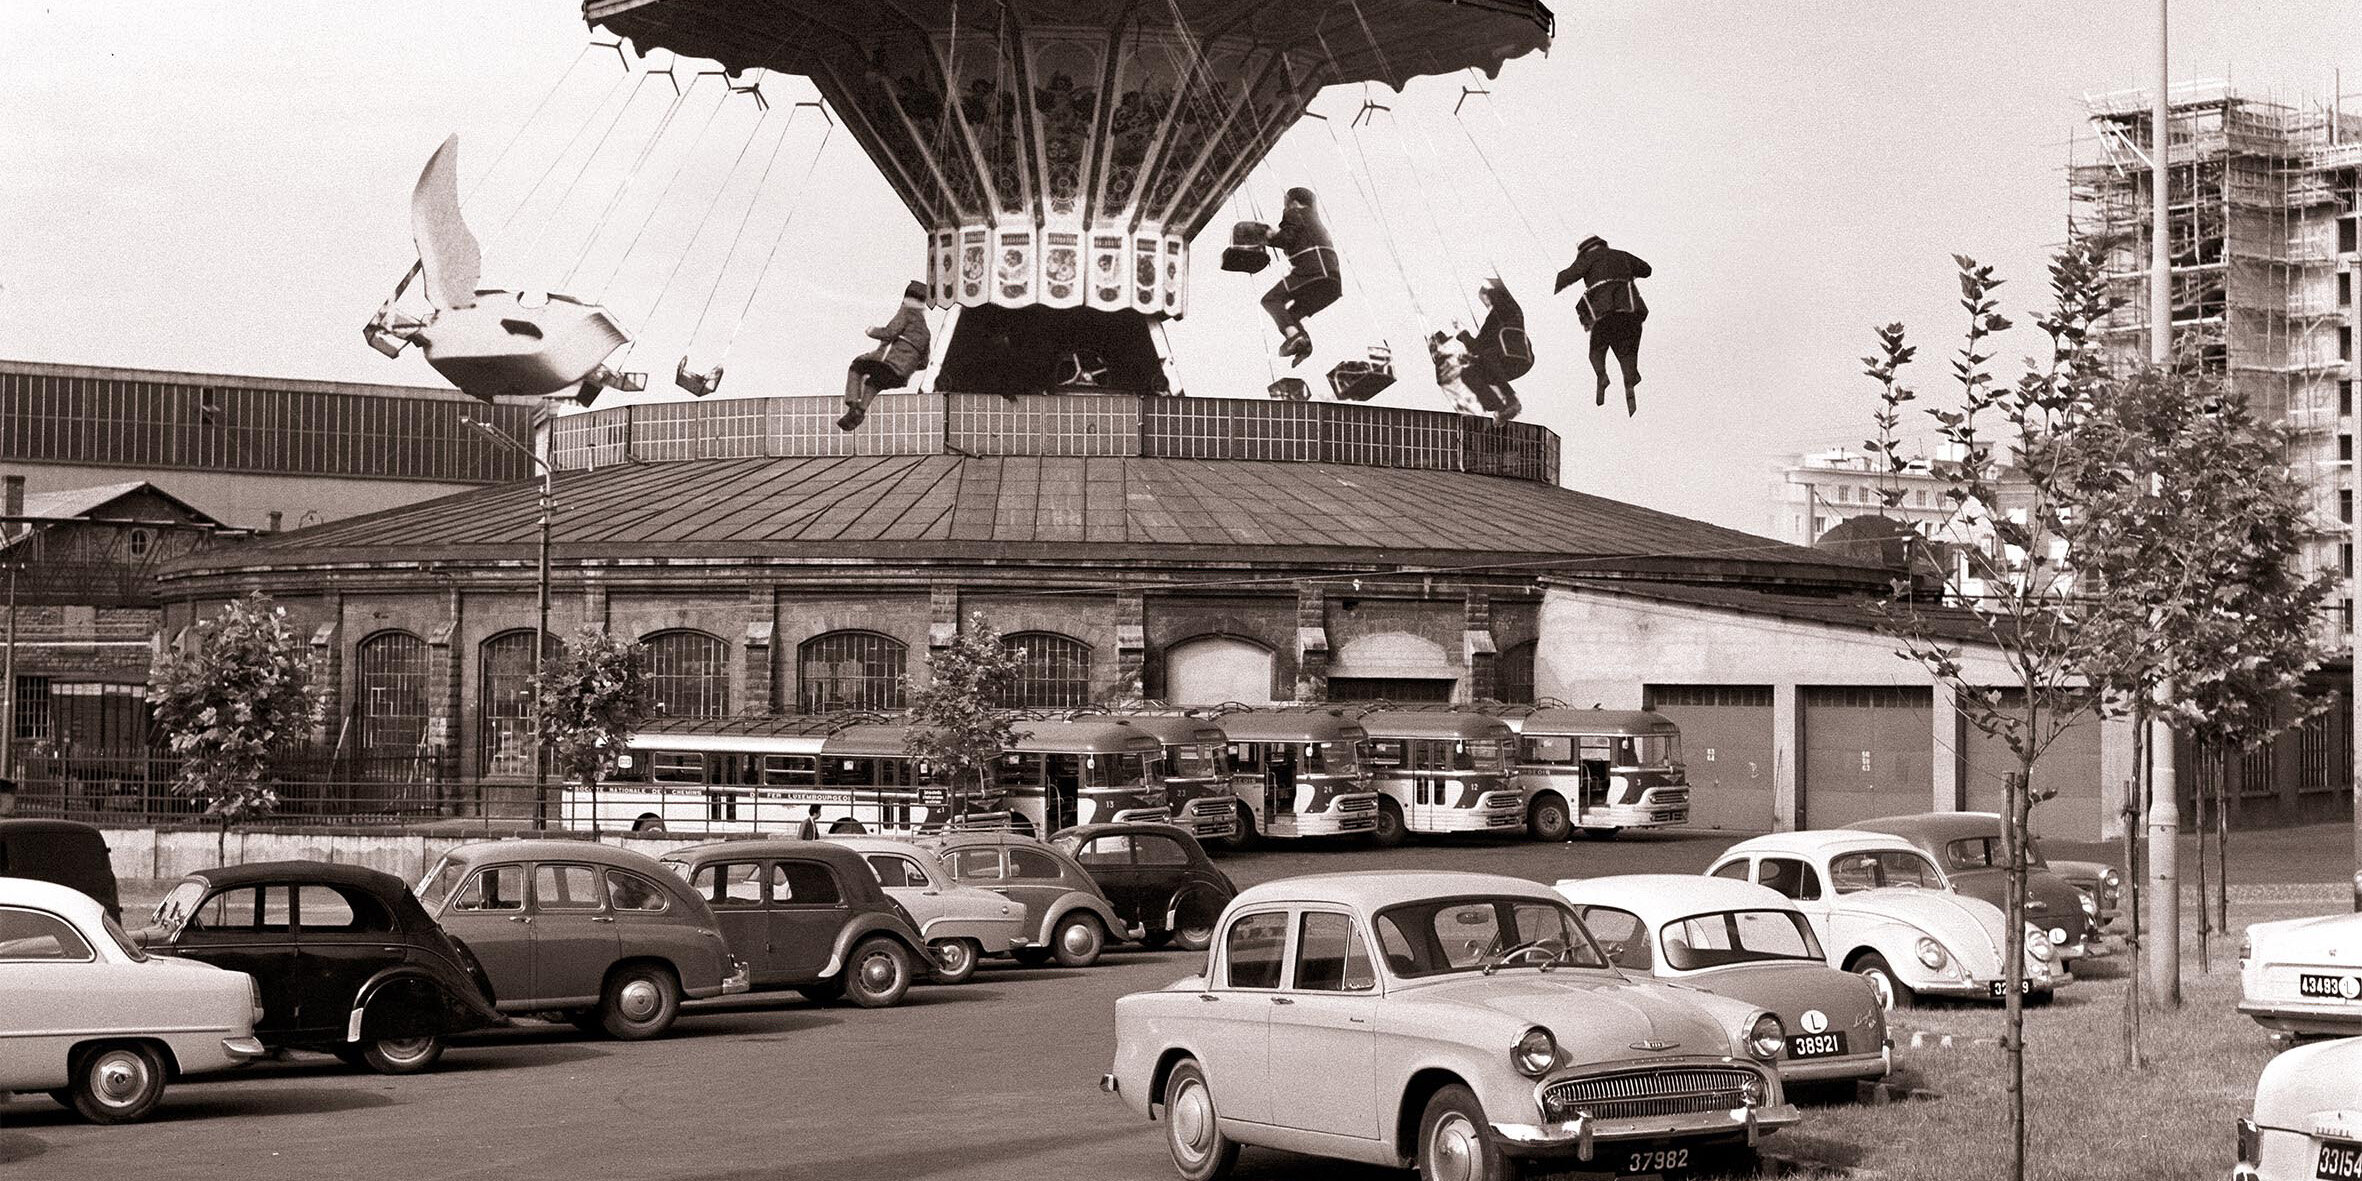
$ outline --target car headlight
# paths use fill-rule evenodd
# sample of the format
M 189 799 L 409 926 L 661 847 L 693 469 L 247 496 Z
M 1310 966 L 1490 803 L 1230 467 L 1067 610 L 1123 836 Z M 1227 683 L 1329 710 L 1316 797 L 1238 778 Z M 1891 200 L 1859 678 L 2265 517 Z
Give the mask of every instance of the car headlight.
M 2121 876 L 2113 867 L 2104 871 L 2101 881 L 2110 891 L 2121 887 Z
M 2039 930 L 2028 930 L 2026 937 L 2026 952 L 2034 961 L 2048 963 L 2053 957 L 2053 939 Z
M 1944 948 L 1932 938 L 1923 936 L 1918 939 L 1915 946 L 1917 956 L 1921 963 L 1930 969 L 1940 969 L 1947 963 L 1948 955 Z
M 2099 907 L 2097 901 L 2090 892 L 2078 890 L 2080 907 L 2088 918 L 2096 918 L 2099 912 Z
M 1786 1042 L 1784 1025 L 1774 1014 L 1764 1013 L 1755 1018 L 1748 1030 L 1747 1047 L 1755 1057 L 1767 1061 L 1776 1059 Z
M 1553 1034 L 1546 1027 L 1534 1026 L 1525 1031 L 1513 1046 L 1511 1057 L 1513 1065 L 1520 1073 L 1530 1077 L 1539 1077 L 1547 1073 L 1556 1064 L 1557 1048 Z
M 1744 1103 L 1749 1106 L 1760 1105 L 1766 1098 L 1768 1089 L 1764 1079 L 1750 1072 L 1741 1081 L 1741 1094 Z

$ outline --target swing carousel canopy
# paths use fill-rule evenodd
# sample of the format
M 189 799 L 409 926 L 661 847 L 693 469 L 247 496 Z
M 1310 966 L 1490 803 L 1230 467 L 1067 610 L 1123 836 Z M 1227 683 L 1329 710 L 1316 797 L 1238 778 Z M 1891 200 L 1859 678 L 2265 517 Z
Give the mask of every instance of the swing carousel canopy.
M 760 69 L 809 77 L 929 233 L 928 283 L 932 305 L 1080 307 L 1176 317 L 1184 313 L 1189 243 L 1326 84 L 1377 81 L 1399 88 L 1412 77 L 1475 68 L 1493 75 L 1505 60 L 1549 47 L 1555 20 L 1533 0 L 919 0 L 585 0 L 585 19 L 637 44 L 719 62 L 733 72 Z

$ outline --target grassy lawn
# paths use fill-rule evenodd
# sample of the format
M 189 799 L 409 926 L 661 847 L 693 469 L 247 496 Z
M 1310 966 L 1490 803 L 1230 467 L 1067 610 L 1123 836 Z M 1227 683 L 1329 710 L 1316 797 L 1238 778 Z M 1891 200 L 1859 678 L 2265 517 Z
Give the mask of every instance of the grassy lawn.
M 2128 957 L 2121 954 L 2090 966 L 2049 1007 L 2027 1010 L 2028 1176 L 2046 1181 L 2099 1181 L 2110 1178 L 2193 1181 L 2226 1177 L 2234 1156 L 2233 1124 L 2250 1111 L 2256 1077 L 2273 1052 L 2261 1027 L 2239 1014 L 2238 933 L 2247 923 L 2344 909 L 2334 902 L 2232 902 L 2230 937 L 2215 939 L 2212 972 L 2199 968 L 2194 923 L 2184 928 L 2184 1005 L 2178 1012 L 2145 1014 L 2142 1040 L 2149 1067 L 2137 1073 L 2119 1067 Z M 1959 1042 L 1951 1049 L 1909 1047 L 1910 1031 L 1997 1038 L 2004 1020 L 1997 1005 L 1932 1007 L 1894 1014 L 1898 1082 L 1942 1096 L 1872 1107 L 1844 1099 L 1804 1097 L 1808 1121 L 1766 1142 L 1773 1154 L 1830 1168 L 1765 1168 L 1764 1174 L 1806 1179 L 1849 1177 L 1981 1181 L 2008 1176 L 2007 1059 L 1998 1046 Z

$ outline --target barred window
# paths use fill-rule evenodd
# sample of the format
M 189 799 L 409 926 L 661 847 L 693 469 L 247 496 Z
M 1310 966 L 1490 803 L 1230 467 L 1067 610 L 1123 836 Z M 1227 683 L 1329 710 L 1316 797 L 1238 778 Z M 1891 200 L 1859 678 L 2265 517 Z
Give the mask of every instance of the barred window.
M 478 663 L 477 724 L 480 775 L 526 777 L 534 772 L 531 730 L 534 631 L 518 630 L 499 634 L 481 644 Z M 547 660 L 556 661 L 562 649 L 555 636 L 547 636 L 543 651 Z
M 357 646 L 355 692 L 353 703 L 360 754 L 368 761 L 412 759 L 422 751 L 428 734 L 429 647 L 421 637 L 406 631 L 384 631 L 366 638 Z
M 1002 640 L 1004 647 L 1021 654 L 1013 680 L 1002 688 L 997 704 L 1005 708 L 1067 708 L 1089 704 L 1089 678 L 1092 648 L 1085 642 L 1052 632 L 1028 632 L 1006 635 Z
M 905 700 L 906 647 L 890 637 L 866 631 L 843 631 L 824 634 L 804 642 L 798 649 L 798 711 L 807 714 L 851 710 L 891 710 L 903 708 Z
M 1495 666 L 1495 696 L 1502 702 L 1510 704 L 1530 704 L 1536 699 L 1535 666 L 1537 645 L 1535 641 L 1527 641 L 1510 647 L 1497 655 Z
M 709 634 L 689 629 L 658 633 L 645 637 L 652 694 L 655 700 L 655 715 L 671 717 L 722 717 L 728 714 L 729 649 L 726 642 Z
M 18 675 L 15 679 L 13 731 L 16 740 L 30 742 L 48 739 L 53 734 L 50 696 L 51 680 L 46 676 Z

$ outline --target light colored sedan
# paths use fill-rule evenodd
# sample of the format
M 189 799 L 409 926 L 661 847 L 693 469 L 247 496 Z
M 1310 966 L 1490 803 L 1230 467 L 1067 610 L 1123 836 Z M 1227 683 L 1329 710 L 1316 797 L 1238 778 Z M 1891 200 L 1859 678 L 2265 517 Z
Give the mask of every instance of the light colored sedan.
M 2351 1181 L 2362 1176 L 2362 1038 L 2347 1038 L 2292 1048 L 2268 1062 L 2258 1081 L 2252 1117 L 2238 1122 L 2238 1153 L 2232 1181 Z
M 2242 991 L 2238 1010 L 2273 1031 L 2275 1040 L 2286 1041 L 2299 1036 L 2332 1036 L 2362 1034 L 2362 914 L 2335 915 L 2251 924 L 2246 930 L 2241 952 Z
M 1242 1144 L 1348 1159 L 1459 1181 L 1505 1181 L 1528 1159 L 1545 1168 L 1653 1174 L 1707 1165 L 1706 1153 L 1745 1145 L 1800 1118 L 1768 1064 L 1786 1043 L 1781 1021 L 1767 1011 L 1706 992 L 1632 978 L 1614 968 L 1565 902 L 1532 881 L 1486 874 L 1399 871 L 1305 876 L 1244 890 L 1223 913 L 1204 974 L 1117 1000 L 1115 1060 L 1101 1086 L 1166 1128 L 1169 1153 L 1182 1178 L 1211 1181 L 1229 1171 Z
M 1629 973 L 1695 986 L 1769 1010 L 1783 1021 L 1789 1037 L 1775 1065 L 1786 1082 L 1883 1078 L 1892 1067 L 1883 1002 L 1875 986 L 1862 977 L 1829 966 L 1807 917 L 1789 899 L 1764 887 L 1724 879 L 1672 874 L 1638 874 L 1557 882 L 1553 889 L 1569 902 L 1614 963 Z
M 928 945 L 935 979 L 952 985 L 973 977 L 982 956 L 1006 953 L 1026 942 L 1028 927 L 1024 906 L 990 890 L 959 884 L 934 850 L 901 840 L 870 837 L 829 837 L 860 855 L 876 874 L 887 895 L 904 908 Z
M 80 892 L 51 883 L 0 876 L 0 1033 L 0 1091 L 45 1091 L 92 1123 L 115 1124 L 143 1119 L 156 1107 L 170 1078 L 238 1067 L 267 1053 L 252 1031 L 261 1014 L 261 997 L 251 976 L 195 961 L 145 955 L 97 902 Z

